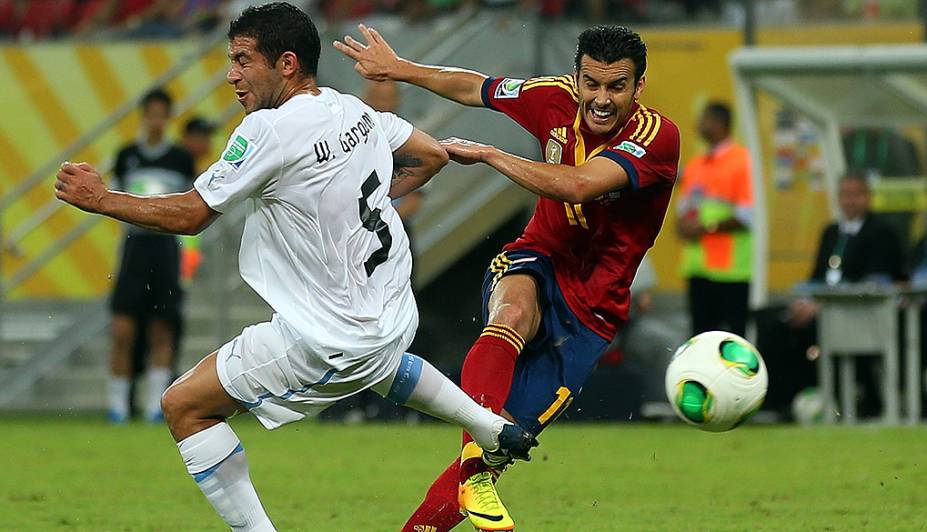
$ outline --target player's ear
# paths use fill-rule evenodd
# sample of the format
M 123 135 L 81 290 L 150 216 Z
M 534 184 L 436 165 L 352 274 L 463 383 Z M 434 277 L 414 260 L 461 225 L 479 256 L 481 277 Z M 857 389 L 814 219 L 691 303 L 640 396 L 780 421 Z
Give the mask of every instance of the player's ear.
M 280 55 L 280 57 L 277 62 L 281 69 L 281 73 L 286 76 L 292 75 L 299 71 L 300 67 L 298 58 L 293 52 L 287 51 Z
M 642 75 L 640 79 L 637 82 L 635 89 L 634 96 L 634 100 L 639 99 L 644 89 L 646 82 L 646 75 Z

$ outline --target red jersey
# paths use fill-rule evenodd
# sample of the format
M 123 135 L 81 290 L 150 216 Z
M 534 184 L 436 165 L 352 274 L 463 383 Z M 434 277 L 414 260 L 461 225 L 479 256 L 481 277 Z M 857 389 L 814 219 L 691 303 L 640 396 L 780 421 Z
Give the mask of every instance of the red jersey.
M 544 198 L 539 199 L 534 214 L 520 237 L 503 250 L 523 249 L 538 252 L 550 258 L 555 269 L 557 282 L 570 308 L 585 325 L 609 341 L 627 318 L 630 301 L 629 288 L 644 254 L 653 244 L 661 228 L 677 174 L 680 144 L 678 128 L 673 122 L 653 109 L 634 103 L 626 123 L 611 137 L 601 137 L 590 132 L 581 116 L 578 93 L 572 75 L 521 80 L 509 78 L 489 78 L 483 83 L 482 96 L 485 107 L 505 113 L 538 139 L 547 163 L 579 165 L 592 157 L 606 157 L 622 167 L 629 176 L 629 185 L 582 204 L 571 204 Z

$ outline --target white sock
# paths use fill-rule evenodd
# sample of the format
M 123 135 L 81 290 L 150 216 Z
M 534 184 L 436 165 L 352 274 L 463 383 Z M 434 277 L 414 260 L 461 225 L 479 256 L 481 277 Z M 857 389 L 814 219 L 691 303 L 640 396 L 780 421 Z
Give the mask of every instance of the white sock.
M 464 428 L 484 450 L 493 451 L 498 448 L 498 436 L 508 421 L 478 404 L 449 379 L 429 363 L 418 356 L 405 353 L 394 377 L 386 379 L 374 387 L 375 391 L 393 402 L 410 407 L 448 422 L 456 424 Z
M 110 412 L 119 417 L 128 417 L 129 411 L 129 399 L 130 383 L 128 377 L 115 376 L 111 375 L 108 384 L 108 404 Z
M 188 471 L 192 476 L 210 503 L 233 531 L 271 532 L 275 530 L 258 497 L 249 476 L 247 460 L 239 439 L 227 423 L 223 422 L 190 436 L 177 444 Z
M 169 368 L 163 367 L 153 367 L 149 369 L 147 377 L 148 383 L 148 398 L 146 410 L 146 417 L 150 419 L 158 416 L 161 412 L 161 397 L 171 383 L 171 372 Z

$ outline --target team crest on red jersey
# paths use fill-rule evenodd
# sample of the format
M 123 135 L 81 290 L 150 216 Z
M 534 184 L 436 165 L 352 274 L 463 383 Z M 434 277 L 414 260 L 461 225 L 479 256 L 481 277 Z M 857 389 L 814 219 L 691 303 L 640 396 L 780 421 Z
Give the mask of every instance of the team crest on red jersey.
M 562 154 L 563 146 L 554 139 L 552 138 L 547 141 L 545 152 L 545 159 L 547 163 L 556 164 L 560 164 L 562 159 Z

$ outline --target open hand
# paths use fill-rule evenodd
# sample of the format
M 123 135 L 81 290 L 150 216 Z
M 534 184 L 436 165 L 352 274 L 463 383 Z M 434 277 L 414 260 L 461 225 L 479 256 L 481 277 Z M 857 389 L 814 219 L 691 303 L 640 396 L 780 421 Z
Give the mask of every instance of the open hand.
M 392 79 L 399 67 L 401 60 L 391 47 L 375 29 L 359 24 L 358 28 L 367 44 L 362 43 L 349 36 L 345 36 L 344 42 L 336 41 L 332 44 L 335 48 L 356 61 L 355 70 L 366 79 L 377 81 L 383 81 Z
M 86 162 L 73 163 L 65 161 L 61 166 L 56 176 L 55 189 L 55 197 L 85 211 L 94 213 L 99 212 L 101 200 L 108 190 L 98 171 Z
M 495 147 L 488 145 L 454 137 L 439 141 L 443 148 L 444 147 L 451 159 L 460 164 L 469 165 L 480 162 L 484 162 L 486 157 Z

